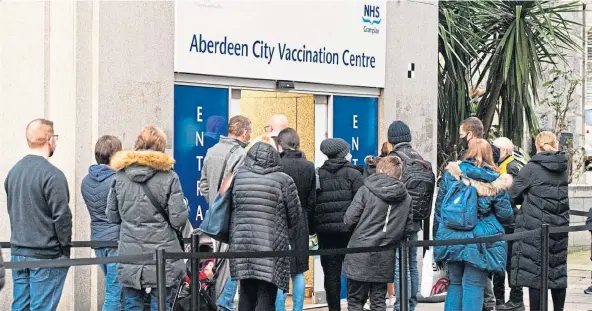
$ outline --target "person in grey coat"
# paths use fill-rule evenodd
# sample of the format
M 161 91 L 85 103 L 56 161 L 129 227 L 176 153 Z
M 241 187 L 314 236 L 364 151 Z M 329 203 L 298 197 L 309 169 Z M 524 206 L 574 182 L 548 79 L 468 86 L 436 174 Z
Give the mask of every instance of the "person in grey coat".
M 236 173 L 232 190 L 233 198 L 233 211 L 231 216 L 230 233 L 230 252 L 288 251 L 290 243 L 290 234 L 293 228 L 297 228 L 303 219 L 297 188 L 291 177 L 282 171 L 279 154 L 272 145 L 262 142 L 258 142 L 249 149 L 244 165 Z M 240 290 L 239 311 L 261 311 L 274 310 L 278 288 L 287 293 L 290 274 L 290 258 L 230 258 L 230 263 L 232 279 L 240 281 Z
M 219 142 L 209 149 L 204 159 L 204 164 L 199 184 L 199 188 L 201 193 L 210 205 L 214 202 L 222 180 L 225 176 L 233 173 L 243 162 L 247 152 L 244 149 L 249 143 L 251 132 L 251 122 L 248 118 L 239 115 L 231 118 L 228 124 L 228 136 L 220 136 Z M 216 297 L 218 297 L 217 304 L 222 311 L 230 311 L 234 310 L 234 306 L 233 302 L 237 289 L 237 282 L 230 278 L 230 269 L 228 265 L 228 260 L 223 260 L 222 264 L 217 263 L 217 280 L 215 286 Z M 222 243 L 215 241 L 214 248 L 216 252 L 225 252 L 228 248 L 228 244 Z
M 182 227 L 188 219 L 188 210 L 177 174 L 173 170 L 174 159 L 164 153 L 166 146 L 166 136 L 162 130 L 153 126 L 142 128 L 133 151 L 120 151 L 112 157 L 111 165 L 117 172 L 108 197 L 107 216 L 111 222 L 121 224 L 118 250 L 120 256 L 153 253 L 157 249 L 164 249 L 169 252 L 181 252 L 182 250 L 175 231 Z M 122 286 L 123 304 L 126 311 L 142 311 L 144 291 L 150 287 L 152 295 L 151 310 L 157 310 L 156 284 L 156 266 L 149 261 L 130 264 L 119 264 L 118 277 Z M 183 260 L 167 260 L 166 270 L 167 310 L 169 310 L 174 292 L 173 288 L 185 274 L 185 265 Z M 149 190 L 168 215 L 170 224 L 153 204 L 143 189 L 142 184 L 146 185 Z
M 413 216 L 411 208 L 412 198 L 408 193 L 404 184 L 400 181 L 403 163 L 401 159 L 395 156 L 388 156 L 383 158 L 377 163 L 376 172 L 364 180 L 364 185 L 359 189 L 344 216 L 344 223 L 354 231 L 347 248 L 382 246 L 394 245 L 407 235 L 413 233 Z M 385 297 L 387 293 L 387 286 L 394 278 L 395 253 L 391 250 L 382 252 L 351 254 L 346 254 L 343 265 L 343 274 L 348 280 L 348 311 L 362 311 L 365 302 L 370 297 L 371 310 L 376 311 L 386 310 Z

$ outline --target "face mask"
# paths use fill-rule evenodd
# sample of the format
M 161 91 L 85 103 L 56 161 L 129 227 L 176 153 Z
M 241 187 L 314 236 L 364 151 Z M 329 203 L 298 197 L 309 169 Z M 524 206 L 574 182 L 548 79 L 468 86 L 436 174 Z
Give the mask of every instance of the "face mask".
M 345 161 L 351 162 L 352 157 L 351 153 L 348 153 L 345 158 L 347 160 Z
M 460 137 L 460 142 L 459 142 L 461 146 L 464 150 L 467 150 L 468 149 L 468 145 L 469 141 L 467 137 L 468 135 L 469 134 L 465 135 L 465 137 Z

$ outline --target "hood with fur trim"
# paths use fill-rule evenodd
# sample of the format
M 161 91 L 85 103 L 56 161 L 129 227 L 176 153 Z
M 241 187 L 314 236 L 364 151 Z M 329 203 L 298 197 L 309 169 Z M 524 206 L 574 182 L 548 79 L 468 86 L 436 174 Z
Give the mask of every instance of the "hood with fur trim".
M 466 161 L 460 162 L 452 162 L 447 165 L 446 170 L 451 176 L 460 181 L 461 174 L 465 176 L 462 180 L 469 180 L 465 183 L 468 183 L 476 189 L 479 196 L 494 196 L 503 191 L 507 191 L 511 188 L 513 181 L 512 175 L 506 174 L 500 174 L 488 168 L 476 167 L 472 162 Z
M 155 174 L 159 171 L 168 171 L 172 169 L 175 162 L 173 158 L 161 152 L 146 150 L 140 150 L 138 151 L 120 151 L 113 156 L 110 163 L 112 168 L 118 171 L 123 170 L 133 181 L 140 182 L 144 182 L 151 178 Z

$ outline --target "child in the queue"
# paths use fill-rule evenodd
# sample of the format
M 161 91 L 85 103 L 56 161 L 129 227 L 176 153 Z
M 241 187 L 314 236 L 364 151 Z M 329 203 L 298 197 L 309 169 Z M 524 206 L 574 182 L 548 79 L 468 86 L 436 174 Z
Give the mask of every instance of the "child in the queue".
M 117 137 L 106 135 L 99 138 L 95 146 L 95 157 L 97 164 L 89 166 L 88 174 L 83 180 L 81 186 L 81 192 L 91 218 L 91 241 L 118 241 L 120 233 L 120 225 L 110 222 L 106 216 L 107 200 L 111 184 L 115 176 L 116 171 L 109 166 L 112 156 L 117 152 L 122 150 L 122 143 Z M 99 265 L 105 276 L 105 298 L 102 311 L 119 311 L 122 309 L 121 298 L 121 286 L 118 281 L 117 276 L 117 263 Z M 112 257 L 118 255 L 117 248 L 104 247 L 94 249 L 96 257 Z
M 450 163 L 447 167 L 442 180 L 435 207 L 435 240 L 445 240 L 504 235 L 504 230 L 500 222 L 508 222 L 514 214 L 507 191 L 512 187 L 512 177 L 507 174 L 499 174 L 496 169 L 490 144 L 482 139 L 476 139 L 469 147 L 464 161 Z M 481 243 L 477 244 L 437 246 L 434 249 L 434 259 L 438 262 L 444 262 L 448 264 L 450 281 L 444 311 L 466 311 L 481 310 L 484 297 L 484 289 L 488 281 L 488 275 L 493 272 L 501 272 L 505 271 L 507 257 L 507 246 L 505 241 L 499 241 L 492 243 Z M 466 208 L 463 215 L 459 215 L 458 219 L 447 217 L 452 215 L 453 208 L 464 204 Z M 477 195 L 456 196 L 455 193 L 464 193 L 473 186 Z M 464 219 L 477 219 L 470 230 L 469 222 L 459 224 Z M 464 225 L 468 228 L 462 229 L 458 227 Z
M 400 180 L 402 172 L 402 160 L 395 156 L 386 156 L 379 161 L 376 168 L 376 173 L 364 180 L 364 185 L 360 188 L 346 212 L 343 222 L 350 228 L 355 228 L 348 245 L 349 248 L 393 245 L 413 230 L 413 221 L 411 209 L 411 199 L 404 185 Z M 386 309 L 385 297 L 387 293 L 387 286 L 394 278 L 395 253 L 391 250 L 377 253 L 369 253 L 347 254 L 343 264 L 343 273 L 348 280 L 348 311 L 362 311 L 364 304 L 369 297 L 372 310 L 380 311 Z

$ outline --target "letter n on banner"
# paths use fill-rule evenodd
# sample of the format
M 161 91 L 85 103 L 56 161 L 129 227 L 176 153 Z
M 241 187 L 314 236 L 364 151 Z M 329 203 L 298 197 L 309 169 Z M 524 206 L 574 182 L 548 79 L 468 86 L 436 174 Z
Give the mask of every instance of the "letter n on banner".
M 334 96 L 333 101 L 333 137 L 343 139 L 350 144 L 352 158 L 351 162 L 355 165 L 365 165 L 364 158 L 368 155 L 377 155 L 378 149 L 378 99 L 369 97 Z
M 199 226 L 205 215 L 208 207 L 207 201 L 199 189 L 199 183 L 207 150 L 218 142 L 221 135 L 227 135 L 227 129 L 229 111 L 228 104 L 228 89 L 175 85 L 174 90 L 174 156 L 176 161 L 175 170 L 179 176 L 183 191 L 189 202 L 190 208 L 190 221 L 194 227 Z

